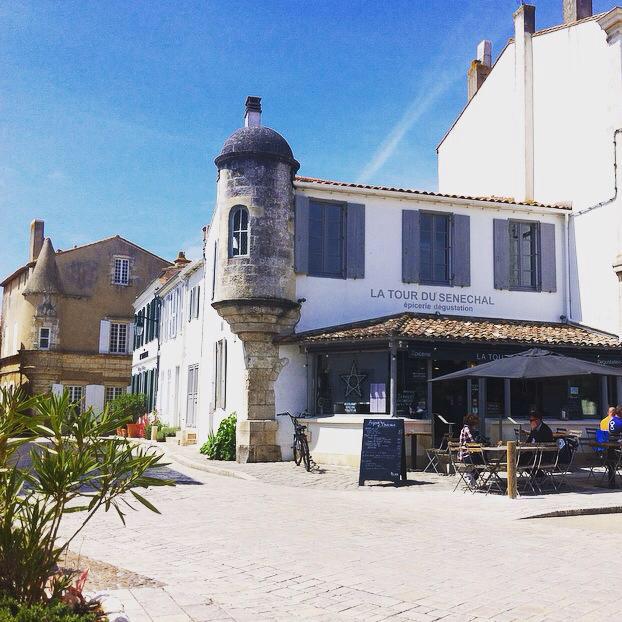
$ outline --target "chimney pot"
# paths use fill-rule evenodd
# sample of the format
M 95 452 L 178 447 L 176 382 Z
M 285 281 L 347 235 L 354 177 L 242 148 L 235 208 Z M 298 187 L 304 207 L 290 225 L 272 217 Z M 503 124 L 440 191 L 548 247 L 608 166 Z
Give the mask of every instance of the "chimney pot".
M 261 127 L 261 97 L 252 96 L 248 96 L 245 105 L 245 127 Z
M 566 24 L 572 23 L 585 18 L 592 16 L 593 12 L 592 0 L 563 0 L 563 23 Z
M 522 32 L 526 34 L 533 34 L 535 31 L 535 11 L 536 7 L 533 5 L 523 4 L 515 11 L 514 15 L 515 29 L 518 30 L 519 22 L 520 22 Z
M 492 67 L 492 42 L 489 40 L 482 40 L 477 47 L 477 60 L 483 65 L 488 67 Z
M 29 255 L 29 262 L 35 261 L 38 257 L 43 245 L 44 239 L 44 220 L 34 219 L 30 225 Z

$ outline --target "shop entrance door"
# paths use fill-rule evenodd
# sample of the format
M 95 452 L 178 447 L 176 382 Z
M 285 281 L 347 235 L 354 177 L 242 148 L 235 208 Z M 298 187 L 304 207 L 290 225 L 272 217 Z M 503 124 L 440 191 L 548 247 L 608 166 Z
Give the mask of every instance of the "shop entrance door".
M 444 381 L 432 383 L 432 410 L 434 415 L 438 414 L 453 424 L 453 436 L 458 437 L 462 425 L 463 419 L 467 412 L 468 405 L 467 398 L 467 380 L 456 380 L 454 381 Z M 440 360 L 434 360 L 433 364 L 432 377 L 434 378 L 465 369 L 468 361 Z M 436 418 L 434 422 L 435 438 L 435 446 L 439 443 L 444 433 L 448 432 L 447 427 Z

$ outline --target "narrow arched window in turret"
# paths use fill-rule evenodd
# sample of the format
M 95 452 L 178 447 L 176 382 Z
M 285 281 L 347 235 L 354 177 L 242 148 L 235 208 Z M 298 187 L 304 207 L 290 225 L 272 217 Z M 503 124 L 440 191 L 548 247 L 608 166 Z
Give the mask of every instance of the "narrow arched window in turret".
M 249 216 L 247 208 L 243 206 L 235 206 L 231 211 L 229 221 L 229 257 L 244 256 L 249 256 Z

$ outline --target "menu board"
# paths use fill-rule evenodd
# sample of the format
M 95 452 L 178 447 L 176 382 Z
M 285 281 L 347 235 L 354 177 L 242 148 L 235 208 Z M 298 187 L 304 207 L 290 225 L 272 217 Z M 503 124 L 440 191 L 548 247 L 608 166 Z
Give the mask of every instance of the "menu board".
M 363 485 L 366 480 L 383 481 L 389 481 L 397 485 L 402 481 L 406 481 L 406 466 L 404 432 L 404 420 L 397 418 L 390 419 L 365 419 L 363 426 L 362 442 L 359 477 L 359 486 Z

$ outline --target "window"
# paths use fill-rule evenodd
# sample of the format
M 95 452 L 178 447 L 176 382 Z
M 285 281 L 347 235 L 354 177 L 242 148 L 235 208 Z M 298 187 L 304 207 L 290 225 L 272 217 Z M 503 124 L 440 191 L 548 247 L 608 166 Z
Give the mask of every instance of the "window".
M 214 372 L 214 398 L 215 408 L 220 408 L 224 409 L 226 406 L 226 373 L 227 369 L 226 358 L 226 340 L 221 340 L 215 343 Z
M 81 386 L 71 385 L 66 387 L 70 402 L 74 404 L 78 405 L 80 413 L 84 410 L 83 396 L 83 387 Z
M 50 328 L 46 327 L 40 327 L 39 331 L 39 335 L 38 344 L 39 349 L 45 350 L 49 349 L 50 345 Z
M 537 223 L 510 221 L 509 226 L 510 248 L 510 287 L 520 289 L 537 289 L 538 285 L 538 227 Z
M 441 284 L 450 284 L 450 225 L 451 219 L 450 215 L 427 213 L 422 212 L 420 218 L 420 251 L 421 271 L 420 278 L 422 283 Z
M 337 204 L 309 202 L 309 275 L 327 277 L 344 278 L 344 206 Z
M 129 285 L 129 258 L 114 257 L 114 270 L 113 283 L 120 285 Z
M 235 206 L 230 213 L 229 228 L 230 233 L 229 238 L 229 257 L 244 256 L 248 256 L 249 252 L 249 217 L 248 210 L 242 206 Z
M 126 387 L 105 387 L 105 404 L 126 393 Z
M 190 365 L 188 369 L 187 400 L 186 426 L 191 427 L 196 427 L 196 415 L 198 399 L 198 365 Z
M 116 353 L 125 354 L 127 351 L 127 343 L 128 325 L 124 323 L 119 323 L 111 322 L 110 327 L 110 336 L 109 353 Z
M 189 306 L 188 311 L 188 322 L 199 317 L 200 301 L 200 286 L 196 286 L 191 289 L 190 294 Z

